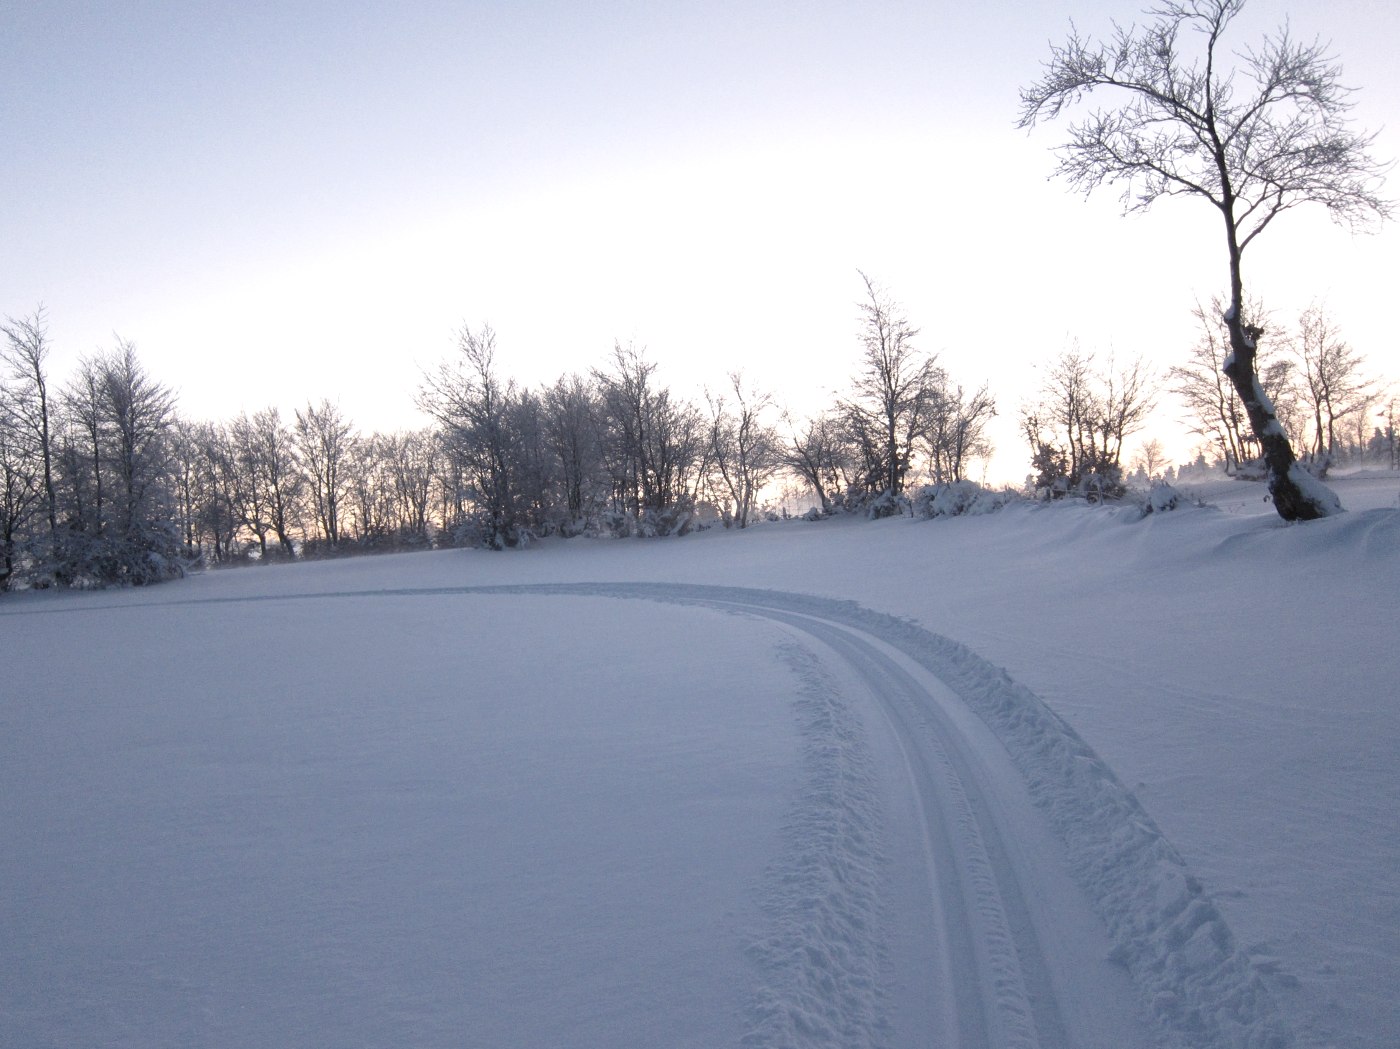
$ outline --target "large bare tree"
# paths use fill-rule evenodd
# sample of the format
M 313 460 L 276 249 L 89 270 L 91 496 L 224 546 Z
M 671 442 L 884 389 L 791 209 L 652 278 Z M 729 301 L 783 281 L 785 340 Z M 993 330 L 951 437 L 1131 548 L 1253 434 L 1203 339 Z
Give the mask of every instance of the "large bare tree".
M 1066 44 L 1054 46 L 1041 78 L 1021 92 L 1020 127 L 1029 128 L 1099 93 L 1114 101 L 1070 124 L 1068 141 L 1061 149 L 1058 173 L 1085 193 L 1106 184 L 1120 184 L 1127 211 L 1145 210 L 1163 197 L 1199 197 L 1220 213 L 1229 280 L 1229 302 L 1223 314 L 1231 345 L 1223 366 L 1244 407 L 1266 463 L 1274 506 L 1285 520 L 1310 520 L 1341 509 L 1334 495 L 1297 467 L 1294 452 L 1258 377 L 1255 361 L 1262 330 L 1246 318 L 1242 261 L 1245 250 L 1283 213 L 1306 204 L 1321 205 L 1338 221 L 1358 229 L 1390 215 L 1392 205 L 1378 194 L 1385 167 L 1370 155 L 1374 136 L 1353 130 L 1349 120 L 1351 91 L 1341 84 L 1341 68 L 1322 43 L 1295 41 L 1285 23 L 1255 47 L 1230 55 L 1222 41 L 1245 0 L 1168 0 L 1149 10 L 1145 26 L 1115 27 L 1107 42 L 1093 41 L 1073 30 Z

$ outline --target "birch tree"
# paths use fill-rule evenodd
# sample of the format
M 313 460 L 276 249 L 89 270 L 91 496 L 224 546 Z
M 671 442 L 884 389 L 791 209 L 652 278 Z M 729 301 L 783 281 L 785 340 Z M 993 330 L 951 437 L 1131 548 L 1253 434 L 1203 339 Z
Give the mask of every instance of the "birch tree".
M 1255 363 L 1264 329 L 1246 318 L 1243 255 L 1280 216 L 1303 205 L 1320 205 L 1337 221 L 1358 229 L 1389 216 L 1393 208 L 1378 191 L 1385 166 L 1370 155 L 1374 136 L 1352 129 L 1349 119 L 1351 91 L 1341 83 L 1341 68 L 1322 43 L 1295 40 L 1286 23 L 1253 48 L 1232 53 L 1224 41 L 1246 0 L 1166 0 L 1150 10 L 1144 26 L 1115 27 L 1107 41 L 1093 41 L 1072 28 L 1068 41 L 1053 47 L 1040 79 L 1021 91 L 1020 127 L 1027 128 L 1076 108 L 1088 96 L 1110 101 L 1070 124 L 1057 173 L 1086 193 L 1109 183 L 1120 186 L 1126 211 L 1143 211 L 1167 197 L 1203 199 L 1219 213 L 1229 299 L 1223 314 L 1230 346 L 1221 368 L 1238 395 L 1263 454 L 1275 509 L 1286 520 L 1314 519 L 1341 510 L 1335 494 L 1299 469 L 1293 448 L 1260 381 Z

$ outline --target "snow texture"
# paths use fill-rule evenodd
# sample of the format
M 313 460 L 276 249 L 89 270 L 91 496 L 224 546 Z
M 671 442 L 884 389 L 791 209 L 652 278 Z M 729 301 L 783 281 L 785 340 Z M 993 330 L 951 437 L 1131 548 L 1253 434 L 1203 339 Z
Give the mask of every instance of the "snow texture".
M 1400 1026 L 1400 847 L 1392 823 L 1400 784 L 1395 619 L 1400 613 L 1400 481 L 1334 476 L 1351 514 L 1284 527 L 1256 483 L 1188 483 L 1138 509 L 1009 505 L 993 516 L 774 524 L 659 543 L 546 542 L 514 555 L 450 552 L 208 574 L 141 592 L 9 595 L 0 604 L 7 690 L 0 700 L 0 809 L 4 823 L 0 1045 L 469 1045 L 1024 1046 L 1384 1049 Z M 1258 643 L 1250 607 L 1270 608 L 1270 643 Z
M 879 810 L 874 771 L 861 722 L 846 705 L 834 680 L 808 650 L 791 642 L 782 648 L 783 657 L 802 683 L 794 707 L 803 744 L 803 793 L 786 820 L 783 850 L 769 872 L 763 899 L 766 929 L 750 948 L 764 976 L 755 993 L 754 1021 L 741 1044 L 768 1049 L 827 1046 L 860 1048 L 888 1044 L 882 949 L 877 933 L 886 916 L 881 913 L 882 817 Z
M 1321 509 L 1322 513 L 1329 516 L 1341 513 L 1343 509 L 1340 499 L 1334 491 L 1304 468 L 1300 463 L 1295 462 L 1290 465 L 1288 473 L 1289 477 L 1309 501 Z

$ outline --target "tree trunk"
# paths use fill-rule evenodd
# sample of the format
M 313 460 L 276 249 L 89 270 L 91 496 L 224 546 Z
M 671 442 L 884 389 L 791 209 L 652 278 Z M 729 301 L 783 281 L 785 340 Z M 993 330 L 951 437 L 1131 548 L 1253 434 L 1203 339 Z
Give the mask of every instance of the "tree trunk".
M 1272 404 L 1264 393 L 1256 371 L 1257 338 L 1263 333 L 1259 329 L 1243 323 L 1240 312 L 1240 299 L 1237 295 L 1225 320 L 1230 339 L 1231 353 L 1223 369 L 1244 406 L 1254 434 L 1259 443 L 1268 472 L 1268 488 L 1277 512 L 1286 522 L 1313 520 L 1340 512 L 1342 508 L 1335 495 L 1319 481 L 1311 478 L 1301 483 L 1298 475 L 1302 471 Z
M 1224 317 L 1230 341 L 1230 351 L 1222 370 L 1230 380 L 1244 408 L 1268 471 L 1268 487 L 1276 512 L 1286 521 L 1306 521 L 1340 513 L 1342 508 L 1335 494 L 1299 466 L 1287 435 L 1277 417 L 1274 406 L 1262 388 L 1256 368 L 1257 341 L 1264 331 L 1255 325 L 1246 323 L 1242 275 L 1242 247 L 1239 241 L 1234 216 L 1234 199 L 1222 146 L 1217 145 L 1217 163 L 1225 189 L 1222 213 L 1225 221 L 1230 280 L 1230 305 Z

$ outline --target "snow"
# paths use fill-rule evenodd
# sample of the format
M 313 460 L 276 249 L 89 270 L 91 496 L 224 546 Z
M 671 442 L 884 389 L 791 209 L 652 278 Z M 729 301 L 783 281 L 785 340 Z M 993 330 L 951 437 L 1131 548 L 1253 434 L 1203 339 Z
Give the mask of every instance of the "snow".
M 1351 513 L 1302 525 L 1281 525 L 1255 483 L 1186 480 L 1152 508 L 1012 505 L 983 516 L 782 522 L 663 541 L 546 541 L 519 552 L 452 551 L 208 573 L 140 592 L 8 595 L 0 604 L 6 686 L 0 712 L 4 975 L 0 982 L 0 1045 L 1039 1046 L 1393 1046 L 1400 1023 L 1400 863 L 1396 616 L 1400 611 L 1400 480 L 1388 475 L 1331 479 Z
M 1324 514 L 1335 514 L 1341 512 L 1342 505 L 1337 495 L 1325 484 L 1310 473 L 1297 461 L 1289 465 L 1288 475 L 1290 479 L 1302 492 L 1307 500 L 1323 510 Z

